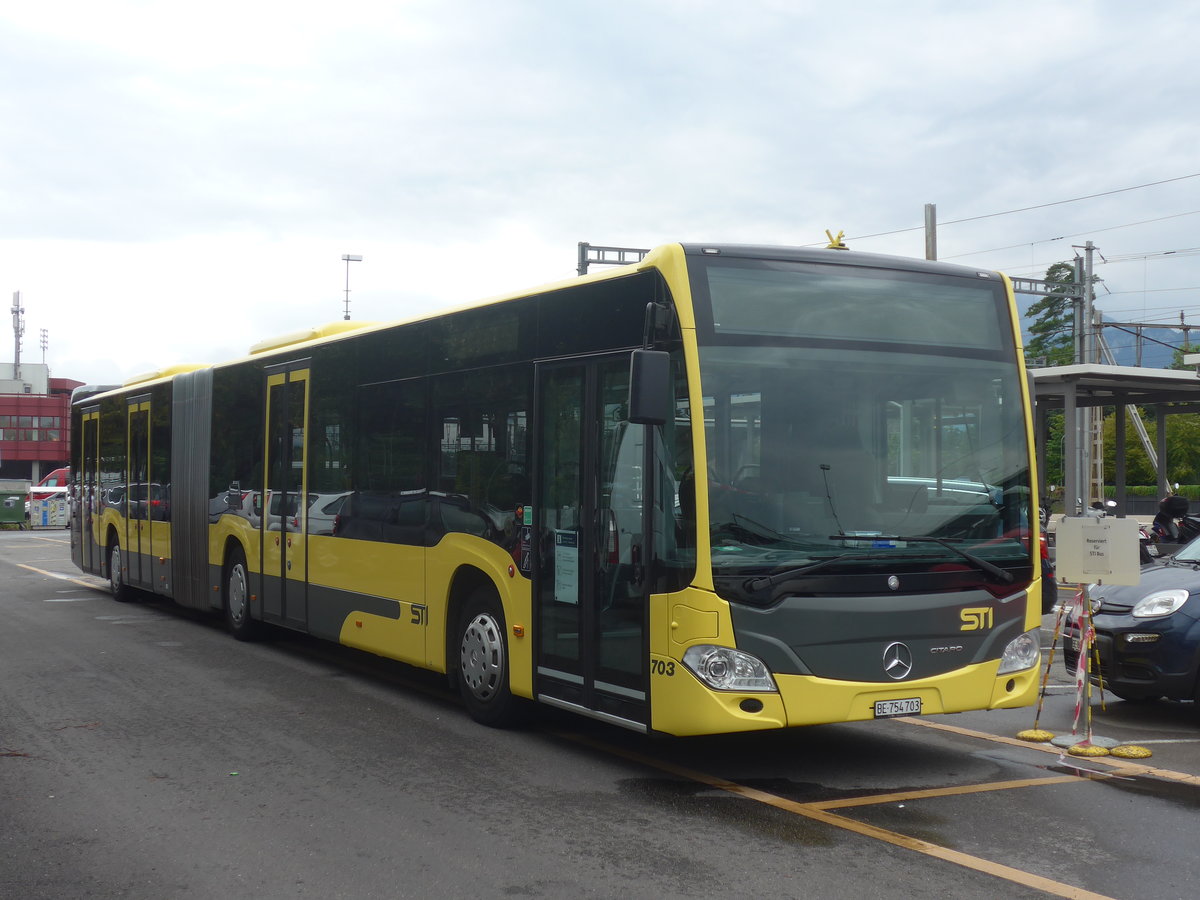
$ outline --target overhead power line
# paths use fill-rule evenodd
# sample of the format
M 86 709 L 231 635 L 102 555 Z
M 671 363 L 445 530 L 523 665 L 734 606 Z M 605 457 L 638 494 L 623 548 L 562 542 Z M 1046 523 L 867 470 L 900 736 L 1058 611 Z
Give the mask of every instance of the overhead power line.
M 1170 256 L 1189 256 L 1200 252 L 1200 248 L 1185 248 L 1173 250 L 1144 252 L 1142 253 L 1115 255 L 1101 261 L 1108 264 L 1135 261 Z
M 1110 292 L 1110 296 L 1119 296 L 1129 294 L 1144 294 L 1187 291 L 1196 291 L 1200 290 L 1200 286 L 1186 286 L 1182 287 L 1164 288 L 1119 291 Z
M 1200 173 L 1192 174 L 1135 186 L 1107 191 L 1085 196 L 1064 200 L 1050 202 L 1013 210 L 947 221 L 939 224 L 956 224 L 1055 206 L 1097 198 L 1193 178 L 1200 177 Z
M 1168 179 L 1062 200 L 1033 205 L 1021 208 L 945 221 L 937 223 L 939 228 L 946 226 L 1040 209 L 1098 198 L 1199 177 L 1200 172 Z M 924 230 L 924 224 L 911 227 L 889 231 L 852 237 L 845 240 L 859 240 Z
M 1181 258 L 1200 254 L 1200 248 L 1183 248 L 1181 249 L 1120 255 L 1104 258 L 1097 262 L 1097 266 L 1101 265 L 1134 262 L 1158 259 Z M 1024 263 L 1006 266 L 999 264 L 988 267 L 993 267 L 1010 275 L 1017 275 L 1042 271 L 1051 265 L 1065 260 L 1059 259 L 1033 263 Z
M 1085 232 L 1081 232 L 1017 244 L 983 250 L 972 251 L 948 256 L 940 256 L 942 260 L 956 259 L 969 256 L 1020 248 L 1029 247 L 1042 243 L 1052 243 L 1057 241 L 1079 237 L 1085 237 L 1099 233 L 1158 222 L 1186 216 L 1200 214 L 1200 210 L 1196 210 L 1152 219 L 1101 228 L 1090 229 Z

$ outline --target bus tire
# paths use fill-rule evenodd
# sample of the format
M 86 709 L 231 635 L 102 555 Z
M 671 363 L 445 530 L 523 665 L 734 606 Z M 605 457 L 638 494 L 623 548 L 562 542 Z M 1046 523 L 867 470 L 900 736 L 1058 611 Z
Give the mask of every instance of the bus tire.
M 125 581 L 122 569 L 122 557 L 118 538 L 114 535 L 110 538 L 107 550 L 108 570 L 108 578 L 113 598 L 119 602 L 129 602 L 132 598 L 131 589 Z
M 499 600 L 491 588 L 479 587 L 469 596 L 463 607 L 458 630 L 458 648 L 457 679 L 461 696 L 470 716 L 479 723 L 494 727 L 505 727 L 518 723 L 522 709 L 519 699 L 513 696 L 509 688 L 509 660 L 504 616 Z
M 223 571 L 222 585 L 223 603 L 227 627 L 235 639 L 242 641 L 254 641 L 261 635 L 261 623 L 252 618 L 250 611 L 250 598 L 248 572 L 244 553 L 240 547 L 234 547 L 228 555 Z

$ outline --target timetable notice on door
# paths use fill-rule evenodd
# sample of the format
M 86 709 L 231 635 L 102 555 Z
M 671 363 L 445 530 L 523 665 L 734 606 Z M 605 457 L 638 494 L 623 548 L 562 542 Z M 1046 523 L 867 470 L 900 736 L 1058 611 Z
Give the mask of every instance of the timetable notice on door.
M 579 570 L 579 536 L 575 530 L 555 530 L 554 572 L 554 594 L 556 602 L 571 604 L 578 604 Z

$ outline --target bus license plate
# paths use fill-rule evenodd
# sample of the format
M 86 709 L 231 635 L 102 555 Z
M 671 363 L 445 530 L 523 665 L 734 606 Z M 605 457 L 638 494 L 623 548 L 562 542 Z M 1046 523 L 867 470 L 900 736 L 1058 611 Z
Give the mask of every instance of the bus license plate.
M 920 715 L 922 707 L 922 700 L 918 697 L 893 700 L 883 700 L 874 702 L 874 718 L 881 718 L 912 715 Z

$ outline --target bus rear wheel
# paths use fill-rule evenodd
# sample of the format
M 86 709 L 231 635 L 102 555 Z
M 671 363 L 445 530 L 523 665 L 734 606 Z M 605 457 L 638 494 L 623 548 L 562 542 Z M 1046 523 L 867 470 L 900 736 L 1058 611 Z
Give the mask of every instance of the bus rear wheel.
M 124 580 L 122 566 L 122 556 L 118 540 L 114 536 L 110 541 L 107 554 L 109 582 L 113 598 L 120 602 L 126 602 L 132 599 L 131 590 Z
M 243 642 L 258 639 L 261 629 L 260 623 L 251 617 L 249 583 L 245 555 L 239 546 L 231 552 L 224 567 L 223 588 L 224 607 L 227 625 L 232 635 Z
M 500 602 L 492 591 L 482 588 L 476 590 L 465 603 L 460 620 L 458 650 L 458 685 L 465 705 L 472 718 L 483 724 L 495 727 L 506 727 L 519 721 L 522 708 L 519 698 L 513 696 L 509 688 L 509 664 L 505 622 Z

